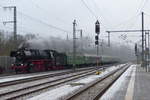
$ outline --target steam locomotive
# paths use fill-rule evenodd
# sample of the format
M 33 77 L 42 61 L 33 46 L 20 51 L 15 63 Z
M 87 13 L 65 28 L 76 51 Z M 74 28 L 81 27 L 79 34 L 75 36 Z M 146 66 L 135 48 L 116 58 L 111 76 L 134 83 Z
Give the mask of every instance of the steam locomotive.
M 99 64 L 108 64 L 117 63 L 119 60 L 117 58 L 109 57 L 103 57 L 105 56 L 100 57 L 93 55 L 85 55 L 79 54 L 81 55 L 76 55 L 76 60 L 73 60 L 73 55 L 71 54 L 61 53 L 54 50 L 45 50 L 31 49 L 21 48 L 15 51 L 12 51 L 10 55 L 11 57 L 15 57 L 16 60 L 15 61 L 12 65 L 11 67 L 16 73 L 21 72 L 25 73 L 34 72 L 44 71 L 51 70 L 59 70 L 63 69 L 72 68 L 74 63 L 77 66 L 75 67 L 80 67 L 95 66 L 98 59 Z

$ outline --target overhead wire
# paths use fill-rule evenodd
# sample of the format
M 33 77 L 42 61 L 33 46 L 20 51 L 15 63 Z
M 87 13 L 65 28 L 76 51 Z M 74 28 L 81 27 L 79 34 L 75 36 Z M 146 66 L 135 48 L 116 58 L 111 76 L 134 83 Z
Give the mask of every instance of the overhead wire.
M 47 23 L 42 21 L 42 20 L 32 17 L 19 11 L 18 10 L 19 15 L 20 13 L 21 15 L 26 17 L 37 22 L 49 27 L 57 30 L 65 32 L 70 33 L 70 31 L 63 29 L 53 25 Z
M 120 25 L 125 25 L 125 23 L 130 21 L 139 16 L 140 14 L 141 9 L 142 10 L 145 5 L 147 0 L 143 1 L 143 0 L 140 2 L 139 8 L 138 6 L 136 14 L 132 17 L 114 26 L 115 27 L 122 26 Z
M 5 25 L 5 27 L 3 24 L 4 28 L 11 29 L 9 30 L 10 32 L 13 28 Z M 22 30 L 21 32 L 28 33 L 32 33 L 34 32 L 25 31 L 27 30 Z M 3 7 L 1 4 L 0 7 L 4 8 Z M 2 22 L 0 22 L 0 23 L 4 23 Z M 19 31 L 21 30 L 19 29 L 18 29 Z M 3 28 L 2 30 L 4 30 Z M 18 27 L 19 27 L 19 26 L 18 25 Z
M 41 20 L 30 16 L 21 12 L 22 11 L 17 11 L 18 13 L 30 19 L 40 23 L 51 28 L 61 31 L 65 32 L 70 33 L 70 31 L 63 29 L 53 25 L 46 23 Z M 0 7 L 3 7 L 1 4 Z
M 143 6 L 141 3 L 141 7 L 138 7 L 140 8 L 136 11 L 139 13 L 143 10 L 145 6 L 148 1 L 149 0 L 144 0 L 143 2 Z
M 107 21 L 109 20 L 105 17 L 104 18 L 104 14 L 103 14 L 101 9 L 100 8 L 97 4 L 95 0 L 90 1 L 93 2 L 94 5 L 101 16 L 101 21 L 102 19 L 102 18 L 109 23 L 111 21 Z M 106 27 L 105 24 L 104 26 Z
M 101 22 L 101 18 L 95 14 L 91 8 L 90 8 L 84 0 L 81 0 L 82 3 L 87 9 L 94 17 L 96 20 L 100 20 L 100 23 L 101 25 L 104 29 L 105 31 L 107 29 L 105 25 Z
M 136 13 L 140 13 L 141 12 L 140 9 L 141 9 L 144 2 L 144 0 L 141 0 L 141 1 L 138 7 L 137 8 Z
M 139 13 L 126 20 L 114 26 L 115 27 L 116 27 L 126 24 L 124 23 L 129 23 L 127 22 L 131 21 L 139 16 L 140 14 Z
M 130 24 L 130 29 L 132 29 L 136 25 L 137 20 L 140 17 L 140 13 L 139 16 L 138 16 L 135 18 L 135 21 L 133 20 L 134 22 Z M 136 22 L 135 22 L 136 21 Z
M 34 6 L 38 9 L 41 9 L 39 10 L 44 11 L 42 12 L 46 14 L 49 13 L 48 11 L 41 7 L 36 3 L 32 0 L 30 0 Z M 61 19 L 57 17 L 55 17 L 56 20 L 66 25 L 70 24 Z
M 25 27 L 23 27 L 23 29 L 21 26 L 17 26 L 20 27 L 20 28 L 19 28 L 17 29 L 19 32 L 28 33 L 33 33 L 31 34 L 35 33 L 30 31 L 25 30 Z M 11 29 L 8 31 L 13 31 L 13 27 L 7 26 L 5 24 L 4 28 Z M 21 27 L 22 28 L 22 29 L 20 29 Z
M 4 28 L 10 29 L 8 30 L 10 31 L 14 30 L 12 29 L 14 28 L 9 25 L 11 24 L 7 24 L 10 26 L 2 25 L 3 26 L 2 30 L 6 30 Z M 28 31 L 27 31 L 23 29 L 18 28 L 17 30 L 20 32 L 27 33 L 32 33 L 34 32 Z M 1 4 L 0 7 L 3 7 Z M 0 23 L 4 23 L 2 22 L 0 22 Z M 19 27 L 21 26 L 16 26 Z M 18 21 L 17 20 L 17 22 L 18 22 Z
M 150 14 L 148 12 L 144 12 L 144 16 L 145 15 L 150 18 Z M 149 25 L 148 30 L 150 27 Z
M 143 0 L 145 1 L 142 0 L 137 10 L 137 15 L 138 17 L 141 13 L 141 12 L 144 8 L 146 4 L 146 2 L 149 0 Z M 132 27 L 136 24 L 134 23 L 132 23 L 130 27 L 131 30 L 131 26 Z M 142 2 L 143 2 L 143 3 L 142 4 Z M 132 19 L 132 18 L 131 17 L 131 19 Z
M 97 9 L 97 11 L 98 9 L 100 13 L 101 12 L 101 8 L 100 10 L 99 6 L 97 6 L 97 2 L 96 4 L 95 0 L 91 0 L 93 1 L 93 3 Z M 139 14 L 135 15 L 132 19 L 132 17 L 126 21 L 129 21 L 138 17 L 140 15 Z M 135 24 L 136 23 L 131 23 L 131 24 L 130 28 L 134 26 Z M 101 15 L 102 15 L 102 14 L 101 13 Z M 104 17 L 104 16 L 103 15 L 103 17 Z M 105 18 L 105 20 L 106 20 L 106 19 Z M 121 22 L 121 24 L 122 24 L 122 23 Z M 119 25 L 120 27 L 120 24 Z
M 96 19 L 98 19 L 98 17 L 89 7 L 84 0 L 81 0 L 82 3 L 88 10 L 95 18 Z

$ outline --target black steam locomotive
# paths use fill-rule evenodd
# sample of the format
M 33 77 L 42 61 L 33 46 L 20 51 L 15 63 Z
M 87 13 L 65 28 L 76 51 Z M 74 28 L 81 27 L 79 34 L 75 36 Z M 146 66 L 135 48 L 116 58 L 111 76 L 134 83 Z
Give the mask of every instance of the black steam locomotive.
M 19 49 L 16 51 L 12 51 L 10 55 L 11 57 L 15 57 L 16 59 L 14 64 L 12 64 L 12 69 L 16 71 L 16 73 L 21 72 L 19 71 L 25 72 L 29 72 L 42 71 L 49 70 L 64 69 L 64 66 L 68 65 L 67 64 L 67 58 L 66 54 L 62 53 L 58 53 L 57 51 L 53 50 L 41 50 L 33 49 L 29 49 L 21 48 L 23 49 Z

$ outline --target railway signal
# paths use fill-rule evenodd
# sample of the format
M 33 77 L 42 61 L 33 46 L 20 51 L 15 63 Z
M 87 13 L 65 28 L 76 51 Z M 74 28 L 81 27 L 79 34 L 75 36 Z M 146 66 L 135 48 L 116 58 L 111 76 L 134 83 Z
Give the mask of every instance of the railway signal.
M 95 24 L 95 31 L 96 35 L 95 38 L 95 45 L 97 45 L 98 47 L 99 43 L 99 39 L 100 29 L 100 24 L 98 20 L 97 20 Z M 98 55 L 98 52 L 97 53 Z
M 100 24 L 98 20 L 97 20 L 95 24 L 95 33 L 99 34 L 100 32 Z
M 95 34 L 96 32 L 95 40 L 95 44 L 97 47 L 97 66 L 98 68 L 99 60 L 99 40 L 100 28 L 100 24 L 98 20 L 95 22 Z M 96 73 L 100 73 L 99 72 L 97 69 Z

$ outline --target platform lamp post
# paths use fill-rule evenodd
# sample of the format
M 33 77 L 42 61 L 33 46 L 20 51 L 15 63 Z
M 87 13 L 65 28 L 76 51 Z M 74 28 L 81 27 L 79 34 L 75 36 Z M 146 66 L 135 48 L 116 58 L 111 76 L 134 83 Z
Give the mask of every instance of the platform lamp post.
M 97 20 L 95 24 L 95 34 L 96 32 L 95 40 L 95 44 L 97 48 L 96 52 L 97 54 L 97 63 L 96 70 L 97 68 L 96 74 L 99 74 L 100 73 L 98 69 L 99 63 L 99 40 L 100 28 L 100 24 L 98 20 Z

